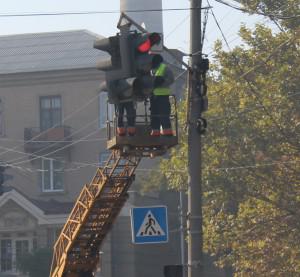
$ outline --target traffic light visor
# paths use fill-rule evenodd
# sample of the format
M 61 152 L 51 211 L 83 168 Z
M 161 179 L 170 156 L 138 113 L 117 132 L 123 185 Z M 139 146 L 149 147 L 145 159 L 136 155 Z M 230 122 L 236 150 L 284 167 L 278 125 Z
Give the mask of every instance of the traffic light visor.
M 161 41 L 161 35 L 158 33 L 154 33 L 156 32 L 152 33 L 149 35 L 149 39 L 150 41 L 151 47 L 156 44 L 159 44 Z

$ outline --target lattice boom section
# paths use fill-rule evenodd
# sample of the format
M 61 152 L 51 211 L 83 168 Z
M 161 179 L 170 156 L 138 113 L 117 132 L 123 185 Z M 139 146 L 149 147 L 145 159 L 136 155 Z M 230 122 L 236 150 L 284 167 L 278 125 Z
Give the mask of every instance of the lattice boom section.
M 121 157 L 118 151 L 114 151 L 111 155 L 104 168 L 98 169 L 95 176 L 90 184 L 84 186 L 64 227 L 55 245 L 50 277 L 67 277 L 80 276 L 80 270 L 94 270 L 99 260 L 99 250 L 102 242 L 127 199 L 127 191 L 134 179 L 134 172 L 141 159 L 140 157 Z

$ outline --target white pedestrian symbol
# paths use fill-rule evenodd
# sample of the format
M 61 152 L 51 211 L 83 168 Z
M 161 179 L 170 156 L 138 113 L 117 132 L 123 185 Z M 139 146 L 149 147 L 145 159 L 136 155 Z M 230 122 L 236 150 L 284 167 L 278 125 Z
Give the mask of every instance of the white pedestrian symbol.
M 156 236 L 164 236 L 165 234 L 165 233 L 150 210 L 149 210 L 145 217 L 141 226 L 137 234 L 137 237 Z

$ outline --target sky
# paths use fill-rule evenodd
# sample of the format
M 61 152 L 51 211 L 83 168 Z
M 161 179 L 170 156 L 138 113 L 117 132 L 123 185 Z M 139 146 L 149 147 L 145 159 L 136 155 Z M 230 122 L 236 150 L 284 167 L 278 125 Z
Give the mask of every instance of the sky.
M 6 1 L 2 0 L 0 11 L 0 35 L 47 32 L 85 29 L 104 36 L 110 36 L 114 35 L 119 31 L 116 27 L 120 14 L 118 13 L 120 5 L 120 0 L 87 0 L 83 1 L 75 0 L 25 0 L 27 1 L 14 0 Z M 181 10 L 179 11 L 166 11 L 163 13 L 164 35 L 164 44 L 169 48 L 175 48 L 187 53 L 189 52 L 189 10 Z M 243 22 L 248 26 L 252 27 L 258 22 L 266 22 L 266 18 L 259 16 L 249 16 L 241 12 L 220 4 L 213 0 L 209 0 L 215 14 L 227 39 L 232 47 L 242 42 L 238 38 L 238 29 Z M 213 17 L 209 14 L 204 47 L 204 53 L 211 55 L 213 54 L 213 45 L 216 39 L 221 39 L 221 34 L 216 25 Z M 47 16 L 11 16 L 7 17 L 2 15 L 38 13 L 73 12 L 85 12 L 88 11 L 96 12 L 107 11 L 115 11 L 117 13 L 77 15 Z M 188 8 L 190 4 L 189 0 L 163 0 L 163 9 Z M 203 0 L 203 6 L 208 6 L 206 0 Z

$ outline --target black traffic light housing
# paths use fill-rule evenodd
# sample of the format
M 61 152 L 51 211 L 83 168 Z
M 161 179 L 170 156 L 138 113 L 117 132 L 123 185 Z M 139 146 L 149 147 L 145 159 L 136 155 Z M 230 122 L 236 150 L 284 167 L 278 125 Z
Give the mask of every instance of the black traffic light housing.
M 111 104 L 115 104 L 123 100 L 130 99 L 140 101 L 144 101 L 147 96 L 153 91 L 153 78 L 150 73 L 155 55 L 151 54 L 151 47 L 160 43 L 161 39 L 161 35 L 158 33 L 143 33 L 129 30 L 129 25 L 119 26 L 120 32 L 114 36 L 94 41 L 94 48 L 100 50 L 110 53 L 110 58 L 102 60 L 97 63 L 97 69 L 105 71 L 105 84 L 101 86 L 103 90 L 108 90 L 108 99 Z
M 97 39 L 94 43 L 94 48 L 100 50 L 104 51 L 110 54 L 110 57 L 107 59 L 103 59 L 97 63 L 97 69 L 101 70 L 105 72 L 105 82 L 101 85 L 101 89 L 108 92 L 108 101 L 112 104 L 116 104 L 121 101 L 127 99 L 133 98 L 134 90 L 138 87 L 138 83 L 133 77 L 131 65 L 131 58 L 129 46 L 129 26 L 125 25 L 126 26 L 120 27 L 120 33 L 118 33 L 114 36 L 107 38 L 101 39 Z
M 111 57 L 105 60 L 102 60 L 97 63 L 96 68 L 103 71 L 107 71 L 119 69 L 121 68 L 121 63 L 120 42 L 120 37 L 118 33 L 116 36 L 114 36 L 107 38 L 102 39 L 98 39 L 94 41 L 94 48 L 100 50 L 104 51 L 109 53 Z

